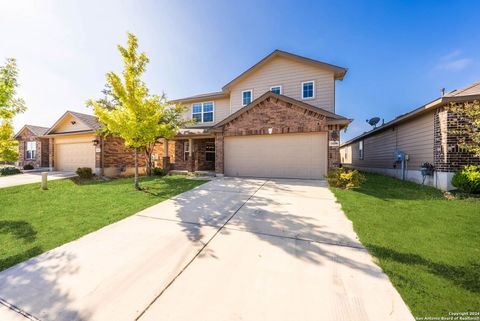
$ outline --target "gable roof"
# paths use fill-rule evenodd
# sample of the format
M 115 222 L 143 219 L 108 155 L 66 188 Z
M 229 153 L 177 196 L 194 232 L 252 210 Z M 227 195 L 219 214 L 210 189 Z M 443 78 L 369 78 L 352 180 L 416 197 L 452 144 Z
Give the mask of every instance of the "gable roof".
M 353 138 L 342 144 L 341 147 L 348 145 L 366 137 L 370 136 L 377 132 L 393 126 L 399 123 L 405 122 L 411 119 L 427 112 L 433 109 L 443 106 L 448 103 L 453 102 L 460 102 L 476 100 L 480 100 L 480 82 L 476 82 L 461 89 L 452 91 L 445 95 L 434 100 L 411 111 L 398 116 L 392 120 L 378 127 Z
M 265 57 L 257 63 L 248 69 L 228 83 L 224 87 L 223 85 L 222 91 L 227 91 L 233 85 L 248 75 L 252 72 L 258 69 L 276 57 L 282 57 L 295 60 L 301 62 L 310 64 L 321 68 L 331 70 L 334 74 L 334 80 L 343 80 L 343 79 L 348 69 L 341 67 L 323 62 L 294 54 L 277 49 Z
M 465 96 L 472 95 L 480 95 L 480 81 L 479 81 L 458 90 L 453 90 L 444 96 L 451 97 Z
M 182 102 L 192 102 L 197 100 L 206 99 L 226 98 L 229 97 L 229 94 L 222 91 L 218 92 L 215 92 L 203 94 L 196 95 L 178 99 L 173 100 L 169 101 L 173 103 Z
M 49 135 L 58 124 L 68 115 L 70 115 L 78 119 L 83 123 L 89 128 L 88 132 L 94 132 L 98 130 L 101 126 L 101 124 L 96 116 L 76 112 L 72 111 L 66 111 L 55 123 L 52 127 L 49 128 L 47 132 L 46 131 L 44 135 Z
M 49 128 L 47 127 L 38 126 L 32 125 L 24 125 L 14 136 L 13 138 L 15 139 L 16 138 L 26 129 L 30 130 L 35 136 L 42 136 L 47 132 Z
M 270 98 L 274 98 L 306 109 L 325 116 L 331 119 L 330 123 L 349 124 L 352 120 L 337 114 L 328 111 L 323 109 L 292 98 L 281 94 L 277 94 L 270 91 L 268 91 L 256 99 L 246 106 L 243 107 L 221 121 L 212 127 L 212 129 L 221 127 L 233 120 L 245 112 L 251 109 L 257 105 L 261 102 Z

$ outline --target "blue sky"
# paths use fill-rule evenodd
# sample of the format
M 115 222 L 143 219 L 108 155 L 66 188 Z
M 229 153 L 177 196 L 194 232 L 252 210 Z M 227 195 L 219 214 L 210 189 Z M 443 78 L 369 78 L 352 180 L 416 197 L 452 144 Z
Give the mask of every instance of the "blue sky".
M 139 36 L 141 49 L 151 58 L 145 78 L 153 93 L 166 92 L 171 99 L 218 90 L 229 81 L 276 48 L 345 67 L 349 69 L 344 81 L 337 82 L 336 113 L 355 119 L 342 139 L 347 139 L 368 129 L 365 119 L 375 116 L 388 120 L 438 97 L 442 87 L 451 90 L 480 80 L 480 41 L 478 18 L 472 13 L 480 11 L 480 2 L 476 1 L 210 1 L 48 1 L 22 1 L 0 0 L 0 60 L 10 57 L 17 58 L 20 69 L 20 95 L 27 101 L 28 111 L 15 119 L 16 130 L 26 123 L 49 126 L 67 109 L 90 113 L 83 103 L 89 98 L 99 97 L 108 71 L 121 71 L 121 61 L 115 45 L 125 43 L 127 30 Z

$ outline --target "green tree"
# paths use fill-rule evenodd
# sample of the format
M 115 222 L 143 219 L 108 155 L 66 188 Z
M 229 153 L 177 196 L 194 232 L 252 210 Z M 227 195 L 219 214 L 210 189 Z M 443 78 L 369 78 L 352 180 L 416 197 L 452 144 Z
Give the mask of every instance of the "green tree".
M 449 132 L 458 137 L 458 146 L 472 153 L 477 157 L 480 157 L 480 101 L 476 100 L 474 101 L 461 104 L 452 103 L 447 107 L 449 111 L 455 113 L 457 116 L 449 123 L 455 128 Z
M 17 80 L 18 74 L 18 70 L 15 59 L 9 57 L 4 66 L 0 66 L 0 161 L 14 161 L 18 159 L 18 142 L 13 139 L 13 128 L 12 121 L 14 116 L 25 111 L 26 109 L 23 99 L 16 97 L 18 84 Z
M 141 78 L 146 69 L 146 65 L 149 61 L 145 53 L 138 53 L 138 40 L 133 34 L 129 33 L 127 47 L 117 46 L 124 61 L 124 68 L 122 74 L 123 78 L 113 72 L 106 73 L 107 86 L 104 92 L 105 98 L 97 100 L 90 100 L 86 103 L 93 108 L 96 115 L 104 125 L 103 133 L 123 138 L 126 148 L 134 148 L 135 174 L 134 184 L 136 189 L 140 189 L 138 181 L 138 157 L 139 151 L 145 153 L 147 165 L 147 174 L 151 170 L 151 155 L 155 144 L 160 137 L 171 138 L 176 134 L 179 128 L 186 123 L 180 117 L 185 111 L 183 106 L 169 103 L 164 95 L 151 95 L 145 83 Z

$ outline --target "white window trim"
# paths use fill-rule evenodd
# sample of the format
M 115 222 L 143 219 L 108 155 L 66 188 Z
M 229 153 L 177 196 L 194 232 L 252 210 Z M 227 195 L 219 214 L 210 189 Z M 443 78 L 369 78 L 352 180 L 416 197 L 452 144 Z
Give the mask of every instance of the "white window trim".
M 241 92 L 241 102 L 243 107 L 248 105 L 249 104 L 244 104 L 243 101 L 243 94 L 246 92 L 250 92 L 251 94 L 251 99 L 250 103 L 254 100 L 253 95 L 253 89 L 248 89 L 250 90 L 245 90 Z
M 308 100 L 315 99 L 316 92 L 315 87 L 315 81 L 313 80 L 308 80 L 310 81 L 305 81 L 301 83 L 301 96 L 302 100 Z M 313 93 L 312 97 L 305 97 L 303 96 L 304 92 L 303 88 L 304 84 L 308 84 L 306 83 L 313 83 Z
M 201 121 L 196 122 L 199 123 L 211 123 L 215 122 L 215 102 L 213 101 L 207 101 L 205 102 L 200 102 L 192 103 L 191 106 L 191 117 L 193 120 L 193 114 L 199 114 L 193 112 L 193 105 L 197 105 L 200 104 L 201 106 L 201 113 L 200 111 L 201 117 Z M 211 103 L 213 107 L 212 113 L 213 113 L 212 121 L 209 121 L 207 122 L 203 120 L 204 112 L 203 107 L 204 109 L 204 104 L 208 104 L 206 103 Z
M 26 141 L 25 144 L 25 159 L 28 160 L 35 160 L 36 158 L 36 141 Z M 29 142 L 30 143 L 34 143 L 35 145 L 35 149 L 28 149 Z M 34 157 L 28 157 L 28 153 L 30 151 L 33 156 Z
M 280 94 L 283 94 L 283 90 L 282 85 L 274 85 L 276 86 L 271 86 L 270 89 L 271 92 L 273 88 L 279 87 L 280 89 Z
M 364 158 L 364 152 L 365 148 L 364 147 L 364 140 L 360 140 L 359 143 L 359 160 L 363 160 Z M 361 149 L 360 147 L 361 145 Z
M 190 150 L 191 146 L 190 147 L 189 141 L 186 141 L 183 143 L 184 155 L 183 154 L 184 161 L 187 161 L 190 154 Z M 189 146 L 188 147 L 188 148 L 185 147 Z M 187 157 L 185 156 L 188 155 Z

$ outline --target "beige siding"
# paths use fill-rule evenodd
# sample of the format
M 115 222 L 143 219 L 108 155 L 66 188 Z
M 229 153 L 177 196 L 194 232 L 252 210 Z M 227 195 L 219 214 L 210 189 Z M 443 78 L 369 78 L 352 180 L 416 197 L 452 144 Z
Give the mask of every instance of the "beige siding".
M 202 123 L 197 123 L 193 126 L 209 126 L 217 123 L 225 118 L 229 115 L 230 109 L 230 102 L 229 98 L 222 98 L 224 99 L 206 100 L 205 99 L 192 102 L 184 103 L 185 106 L 188 107 L 188 111 L 184 115 L 184 119 L 192 119 L 192 104 L 196 103 L 207 102 L 214 102 L 214 122 Z
M 314 99 L 304 100 L 309 104 L 334 112 L 334 75 L 332 71 L 325 70 L 318 67 L 281 57 L 277 57 L 233 86 L 230 95 L 231 114 L 242 107 L 242 100 L 241 93 L 245 90 L 253 89 L 253 99 L 256 99 L 266 92 L 270 90 L 270 87 L 280 85 L 282 86 L 282 94 L 301 101 L 301 83 L 305 81 L 315 80 L 315 95 Z
M 71 132 L 80 131 L 90 130 L 92 129 L 79 120 L 71 115 L 66 115 L 64 119 L 62 119 L 61 123 L 57 124 L 57 125 L 52 132 L 53 133 Z
M 361 167 L 380 168 L 393 168 L 394 162 L 394 153 L 396 149 L 403 151 L 409 155 L 408 167 L 411 169 L 419 167 L 422 163 L 427 162 L 433 163 L 434 125 L 434 114 L 432 112 L 393 127 L 388 128 L 383 131 L 378 132 L 372 136 L 364 138 L 364 156 L 363 160 L 359 159 L 359 141 L 355 142 L 347 146 L 342 147 L 342 156 L 350 150 L 351 159 L 346 161 L 345 164 L 350 164 Z

